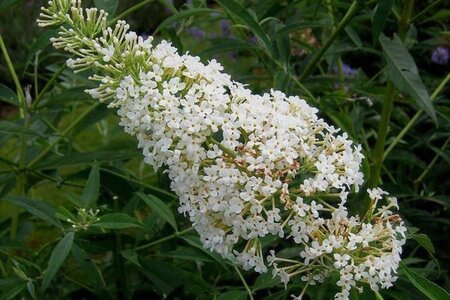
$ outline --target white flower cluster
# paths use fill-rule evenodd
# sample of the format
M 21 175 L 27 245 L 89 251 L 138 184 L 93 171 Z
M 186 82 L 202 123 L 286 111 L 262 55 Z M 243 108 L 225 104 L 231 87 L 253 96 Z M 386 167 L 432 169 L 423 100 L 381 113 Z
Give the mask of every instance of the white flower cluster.
M 362 289 L 357 282 L 367 282 L 373 290 L 391 286 L 399 263 L 405 228 L 400 218 L 388 209 L 397 205 L 393 201 L 375 212 L 376 203 L 386 193 L 378 189 L 368 191 L 373 201 L 371 217 L 364 220 L 349 216 L 345 205 L 350 191 L 357 191 L 363 182 L 363 175 L 359 170 L 363 158 L 360 146 L 354 146 L 347 136 L 317 116 L 317 110 L 298 97 L 289 97 L 277 90 L 258 96 L 222 72 L 222 67 L 214 59 L 205 66 L 199 58 L 186 54 L 181 56 L 166 40 L 152 46 L 152 38 L 144 39 L 129 31 L 129 26 L 120 20 L 114 28 L 106 27 L 106 13 L 92 9 L 81 10 L 81 1 L 57 0 L 49 2 L 49 8 L 44 8 L 38 23 L 42 26 L 67 24 L 70 28 L 63 28 L 59 37 L 53 39 L 54 46 L 74 54 L 77 58 L 68 60 L 68 66 L 77 70 L 93 68 L 106 75 L 95 75 L 90 78 L 99 82 L 98 87 L 87 91 L 92 97 L 102 101 L 109 100 L 109 107 L 116 107 L 126 132 L 136 136 L 145 157 L 145 161 L 156 169 L 164 166 L 171 181 L 171 188 L 180 198 L 179 212 L 187 215 L 198 233 L 205 247 L 237 262 L 246 270 L 253 269 L 257 272 L 267 272 L 267 265 L 273 266 L 273 274 L 280 276 L 286 284 L 292 276 L 300 274 L 309 285 L 322 280 L 334 271 L 341 275 L 337 285 L 343 289 L 335 299 L 347 299 L 352 287 Z M 265 259 L 260 239 L 268 235 L 275 235 L 303 246 L 297 261 L 275 257 L 273 252 Z

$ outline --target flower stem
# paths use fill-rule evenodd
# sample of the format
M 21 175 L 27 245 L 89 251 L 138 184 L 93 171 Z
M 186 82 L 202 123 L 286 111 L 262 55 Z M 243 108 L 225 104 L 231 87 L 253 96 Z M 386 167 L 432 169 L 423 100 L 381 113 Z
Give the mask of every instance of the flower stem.
M 248 285 L 243 276 L 237 267 L 238 266 L 234 266 L 234 268 L 236 272 L 241 280 L 249 296 L 250 300 L 254 300 L 254 298 L 252 294 L 251 290 Z
M 20 106 L 19 111 L 20 109 L 20 116 L 24 119 L 26 107 L 25 96 L 21 85 L 9 55 L 3 40 L 2 35 L 0 35 L 0 47 L 6 63 L 16 88 L 16 91 L 18 98 Z
M 450 141 L 450 136 L 445 142 L 438 153 L 437 152 L 435 156 L 433 159 L 428 165 L 426 168 L 414 182 L 417 186 L 420 183 L 432 168 L 434 166 L 438 159 L 441 155 L 448 145 Z
M 193 230 L 194 228 L 192 227 L 190 227 L 182 231 L 176 232 L 170 235 L 164 237 L 155 241 L 151 242 L 135 248 L 135 251 L 139 251 L 153 246 L 164 242 L 178 237 L 183 235 Z
M 371 169 L 371 173 L 369 181 L 369 187 L 372 188 L 378 185 L 379 181 L 380 174 L 383 163 L 384 151 L 386 138 L 389 125 L 390 116 L 392 111 L 394 99 L 395 88 L 392 82 L 390 80 L 387 85 L 386 92 L 384 99 L 380 122 L 378 130 L 377 140 L 372 156 L 372 161 L 373 165 Z
M 376 187 L 379 183 L 381 175 L 381 170 L 383 166 L 385 145 L 387 133 L 389 126 L 391 113 L 393 109 L 395 92 L 396 90 L 393 82 L 389 79 L 386 89 L 378 132 L 376 144 L 371 156 L 372 160 L 372 166 L 368 186 L 370 188 Z M 413 10 L 414 0 L 406 0 L 401 17 L 398 24 L 398 30 L 399 36 L 403 41 L 405 38 Z M 371 214 L 373 210 L 373 201 L 367 196 L 364 204 L 366 205 L 365 210 L 365 218 L 371 218 Z
M 40 91 L 32 105 L 32 110 L 36 109 L 38 104 L 42 98 L 48 90 L 58 78 L 64 70 L 66 66 L 64 63 L 53 75 L 50 79 L 46 84 L 42 90 Z
M 70 131 L 74 128 L 91 112 L 101 103 L 94 103 L 96 104 L 92 105 L 85 110 L 77 119 L 64 130 L 58 138 L 57 138 L 49 145 L 32 161 L 26 166 L 27 170 L 31 168 L 50 152 Z

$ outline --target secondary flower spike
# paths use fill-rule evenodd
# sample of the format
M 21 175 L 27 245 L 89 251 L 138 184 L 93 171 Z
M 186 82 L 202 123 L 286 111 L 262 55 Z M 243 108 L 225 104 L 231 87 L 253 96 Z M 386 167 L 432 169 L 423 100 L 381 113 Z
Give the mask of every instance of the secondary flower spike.
M 398 207 L 396 201 L 379 188 L 368 191 L 373 204 L 369 212 L 370 219 L 361 220 L 358 216 L 349 216 L 346 206 L 348 192 L 358 191 L 364 176 L 359 170 L 363 157 L 360 146 L 355 146 L 347 136 L 317 116 L 318 111 L 296 96 L 286 96 L 283 92 L 272 90 L 264 95 L 256 95 L 222 71 L 222 66 L 214 60 L 205 65 L 198 58 L 187 54 L 180 56 L 167 40 L 154 45 L 152 37 L 145 39 L 136 35 L 124 21 L 118 21 L 115 27 L 106 27 L 107 14 L 94 8 L 81 9 L 81 1 L 55 0 L 42 10 L 39 26 L 62 26 L 59 36 L 52 39 L 53 45 L 74 55 L 66 63 L 76 71 L 94 69 L 97 73 L 89 79 L 98 82 L 97 88 L 86 91 L 94 98 L 116 108 L 126 132 L 136 137 L 143 152 L 145 161 L 156 169 L 164 166 L 171 181 L 171 188 L 180 198 L 179 212 L 188 216 L 205 247 L 239 263 L 246 270 L 253 269 L 259 273 L 268 272 L 268 266 L 286 285 L 295 274 L 309 285 L 320 282 L 334 273 L 339 275 L 337 299 L 348 299 L 351 287 L 363 291 L 362 283 L 366 283 L 374 290 L 390 287 L 395 280 L 406 230 L 400 217 L 390 210 Z M 261 238 L 272 234 L 302 249 L 294 259 L 279 258 L 272 249 L 266 259 L 267 250 L 262 248 Z M 377 203 L 382 201 L 385 205 L 378 208 Z

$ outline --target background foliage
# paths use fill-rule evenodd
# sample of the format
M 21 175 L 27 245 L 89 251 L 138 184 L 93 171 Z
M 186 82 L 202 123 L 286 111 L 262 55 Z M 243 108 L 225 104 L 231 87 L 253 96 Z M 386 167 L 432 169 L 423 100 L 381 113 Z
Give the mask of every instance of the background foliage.
M 239 270 L 213 253 L 202 248 L 187 219 L 176 212 L 177 200 L 168 188 L 168 179 L 144 164 L 134 139 L 126 135 L 118 125 L 118 118 L 103 105 L 97 104 L 82 91 L 91 86 L 88 73 L 74 74 L 63 65 L 67 57 L 49 47 L 49 38 L 57 33 L 54 29 L 40 30 L 35 23 L 42 1 L 0 0 L 0 26 L 2 55 L 0 69 L 0 299 L 158 299 L 285 299 L 302 289 L 300 280 L 284 289 L 277 278 Z M 168 39 L 181 51 L 199 55 L 203 61 L 217 57 L 234 79 L 246 83 L 256 92 L 264 92 L 273 87 L 291 94 L 301 95 L 321 111 L 322 117 L 349 133 L 350 137 L 363 145 L 366 158 L 363 168 L 369 187 L 381 183 L 385 189 L 399 198 L 400 212 L 408 224 L 410 233 L 399 278 L 394 287 L 377 295 L 368 292 L 351 295 L 356 299 L 425 299 L 448 299 L 450 258 L 449 179 L 450 150 L 449 63 L 450 32 L 449 28 L 450 10 L 445 9 L 445 1 L 421 1 L 401 0 L 364 1 L 250 0 L 136 1 L 96 0 L 94 4 L 120 18 L 125 18 L 139 34 Z M 324 287 L 311 287 L 306 294 L 310 299 L 329 299 L 334 292 L 334 282 L 328 282 Z M 364 198 L 352 203 L 355 213 L 364 210 Z M 297 255 L 296 248 L 286 248 L 284 256 Z M 266 239 L 265 243 L 277 246 L 278 241 Z

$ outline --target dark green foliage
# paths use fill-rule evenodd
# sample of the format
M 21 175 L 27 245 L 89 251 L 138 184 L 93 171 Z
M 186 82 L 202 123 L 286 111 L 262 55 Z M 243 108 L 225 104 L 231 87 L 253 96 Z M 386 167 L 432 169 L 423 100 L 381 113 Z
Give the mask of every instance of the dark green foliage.
M 239 271 L 227 260 L 205 249 L 186 218 L 177 212 L 177 198 L 169 189 L 168 178 L 144 164 L 135 140 L 123 132 L 114 113 L 103 104 L 96 104 L 82 91 L 93 86 L 88 80 L 89 72 L 74 74 L 64 66 L 66 56 L 50 47 L 49 38 L 57 34 L 55 29 L 40 30 L 34 22 L 44 1 L 0 0 L 0 30 L 2 46 L 0 63 L 0 299 L 249 299 L 249 293 L 256 299 L 289 299 L 291 294 L 299 294 L 305 284 L 296 278 L 285 289 L 279 279 L 267 274 Z M 155 39 L 168 39 L 181 51 L 197 55 L 204 61 L 217 58 L 234 79 L 246 83 L 256 92 L 267 92 L 271 87 L 301 96 L 320 110 L 322 117 L 348 133 L 355 143 L 362 144 L 366 158 L 362 167 L 368 181 L 365 185 L 379 184 L 399 199 L 400 213 L 409 226 L 409 238 L 403 254 L 404 260 L 395 286 L 376 295 L 367 286 L 363 294 L 353 293 L 351 299 L 449 299 L 450 199 L 450 96 L 449 84 L 450 62 L 439 64 L 433 62 L 432 53 L 439 45 L 450 51 L 449 11 L 444 1 L 383 0 L 379 1 L 335 1 L 251 0 L 137 1 L 96 0 L 88 2 L 106 10 L 116 17 L 127 20 L 140 35 L 155 34 Z M 309 287 L 304 299 L 330 299 L 336 291 L 335 278 L 319 286 Z M 299 249 L 272 238 L 261 241 L 281 251 L 284 257 L 296 257 Z M 374 150 L 381 134 L 387 136 L 380 153 Z M 350 203 L 355 211 L 360 211 L 364 198 Z M 381 114 L 389 99 L 393 104 L 390 113 Z M 337 30 L 351 7 L 351 14 L 341 31 Z M 371 177 L 378 166 L 381 170 L 379 176 Z M 412 13 L 405 8 L 414 3 Z M 247 288 L 237 272 L 243 275 Z

